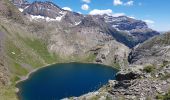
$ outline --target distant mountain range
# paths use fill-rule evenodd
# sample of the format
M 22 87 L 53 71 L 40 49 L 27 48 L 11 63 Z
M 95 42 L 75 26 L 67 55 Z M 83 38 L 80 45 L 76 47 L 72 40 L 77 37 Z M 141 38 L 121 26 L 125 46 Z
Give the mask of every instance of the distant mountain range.
M 140 20 L 133 19 L 126 16 L 121 16 L 117 17 L 106 15 L 84 15 L 74 12 L 67 11 L 62 9 L 58 6 L 55 4 L 51 2 L 46 2 L 36 1 L 32 3 L 29 3 L 25 0 L 13 0 L 13 3 L 18 7 L 21 12 L 27 16 L 29 16 L 30 19 L 35 20 L 43 19 L 47 21 L 56 21 L 59 23 L 64 24 L 65 27 L 72 27 L 79 28 L 85 26 L 89 26 L 87 27 L 94 26 L 94 25 L 100 28 L 103 32 L 107 34 L 111 34 L 113 37 L 115 39 L 120 42 L 125 44 L 126 45 L 131 48 L 138 44 L 139 43 L 141 43 L 146 40 L 156 35 L 159 35 L 160 33 L 153 30 L 149 28 L 148 27 L 146 23 Z

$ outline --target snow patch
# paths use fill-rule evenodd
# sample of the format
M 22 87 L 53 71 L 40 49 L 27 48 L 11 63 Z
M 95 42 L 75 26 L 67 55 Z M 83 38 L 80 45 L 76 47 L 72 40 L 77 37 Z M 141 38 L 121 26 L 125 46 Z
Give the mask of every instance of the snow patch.
M 45 17 L 43 16 L 37 15 L 39 16 L 35 15 L 30 15 L 31 19 L 45 19 Z
M 40 19 L 48 21 L 46 22 L 55 21 L 59 21 L 59 23 L 66 14 L 66 12 L 61 12 L 59 13 L 63 15 L 58 16 L 55 18 L 46 17 L 38 15 L 30 15 L 30 20 L 39 20 Z
M 118 25 L 112 25 L 112 27 L 116 28 Z
M 82 21 L 78 22 L 75 22 L 75 24 L 76 26 L 80 24 L 81 22 Z
M 22 11 L 23 13 L 24 9 L 20 8 L 18 8 L 21 13 Z

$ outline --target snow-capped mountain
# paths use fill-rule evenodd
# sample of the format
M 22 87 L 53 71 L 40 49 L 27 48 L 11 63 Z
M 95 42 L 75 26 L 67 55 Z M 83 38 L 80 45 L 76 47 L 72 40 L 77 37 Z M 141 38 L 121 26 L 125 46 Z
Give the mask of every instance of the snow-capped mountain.
M 55 4 L 51 2 L 44 2 L 36 1 L 30 4 L 28 2 L 21 0 L 13 0 L 13 2 L 20 10 L 21 12 L 21 8 L 24 10 L 22 11 L 24 15 L 28 16 L 29 19 L 34 20 L 41 20 L 39 21 L 45 20 L 49 22 L 50 21 L 56 21 L 56 23 L 59 23 L 65 27 L 74 27 L 78 30 L 83 27 L 97 27 L 104 33 L 112 35 L 113 38 L 122 43 L 123 43 L 129 47 L 133 47 L 139 43 L 141 43 L 149 38 L 159 34 L 159 32 L 157 32 L 149 28 L 145 22 L 140 20 L 135 19 L 125 16 L 120 16 L 116 17 L 108 15 L 84 15 L 74 12 L 69 11 L 62 9 L 58 6 Z M 24 7 L 23 7 L 17 5 L 28 5 Z

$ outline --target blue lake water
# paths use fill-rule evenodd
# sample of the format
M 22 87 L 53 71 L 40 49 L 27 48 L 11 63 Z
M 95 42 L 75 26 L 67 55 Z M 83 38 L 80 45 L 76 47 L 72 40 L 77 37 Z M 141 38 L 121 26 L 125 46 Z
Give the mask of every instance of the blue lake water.
M 92 64 L 74 63 L 68 63 L 64 64 L 59 64 L 53 65 L 39 69 L 39 70 L 31 74 L 29 78 L 26 80 L 17 84 L 17 86 L 20 90 L 20 92 L 18 92 L 18 96 L 20 100 L 58 100 L 66 97 L 79 96 L 89 92 L 92 92 L 99 89 L 100 88 L 104 85 L 108 83 L 108 80 L 113 79 L 115 79 L 115 75 L 117 71 L 118 70 L 113 69 L 113 68 L 102 65 L 96 64 Z

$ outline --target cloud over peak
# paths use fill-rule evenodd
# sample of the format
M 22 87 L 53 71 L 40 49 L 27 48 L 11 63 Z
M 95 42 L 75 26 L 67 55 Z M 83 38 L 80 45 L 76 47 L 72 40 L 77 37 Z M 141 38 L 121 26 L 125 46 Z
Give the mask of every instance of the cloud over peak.
M 70 11 L 71 11 L 73 10 L 69 7 L 63 7 L 62 9 Z
M 90 15 L 102 15 L 106 14 L 110 16 L 116 17 L 120 16 L 124 16 L 126 14 L 122 13 L 112 13 L 114 12 L 110 9 L 103 10 L 95 9 L 89 12 Z
M 156 23 L 152 20 L 146 19 L 148 20 L 142 20 L 148 24 L 152 24 Z
M 103 10 L 95 9 L 89 12 L 91 13 L 88 14 L 93 15 L 105 15 L 103 14 L 111 15 L 113 13 L 111 9 Z

